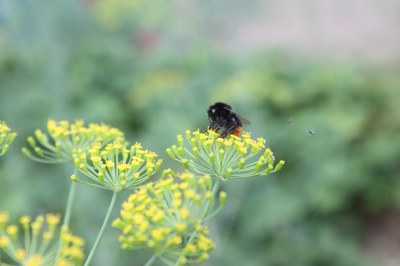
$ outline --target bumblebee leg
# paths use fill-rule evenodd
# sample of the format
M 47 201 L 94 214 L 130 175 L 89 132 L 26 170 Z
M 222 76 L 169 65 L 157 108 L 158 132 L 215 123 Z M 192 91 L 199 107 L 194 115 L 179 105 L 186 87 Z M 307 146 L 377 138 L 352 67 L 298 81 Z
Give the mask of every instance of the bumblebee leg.
M 226 130 L 224 130 L 220 135 L 221 138 L 226 138 L 226 137 L 228 134 Z
M 210 116 L 208 117 L 209 119 L 209 125 L 208 129 L 211 130 L 215 130 L 215 129 L 218 125 L 217 121 Z
M 207 131 L 211 130 L 217 132 L 219 132 L 221 128 L 219 128 L 221 127 L 217 125 L 219 124 L 215 124 L 215 123 L 213 124 L 208 126 L 206 133 L 207 133 Z
M 235 123 L 233 123 L 229 125 L 220 135 L 220 137 L 224 138 L 229 135 L 234 133 L 235 132 L 238 125 Z

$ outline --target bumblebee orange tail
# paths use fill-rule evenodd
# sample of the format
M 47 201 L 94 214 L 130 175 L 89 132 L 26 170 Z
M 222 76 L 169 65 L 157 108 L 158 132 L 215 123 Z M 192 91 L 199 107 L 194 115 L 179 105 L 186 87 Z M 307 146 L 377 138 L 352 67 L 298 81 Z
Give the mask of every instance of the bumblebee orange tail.
M 236 136 L 240 137 L 243 131 L 243 128 L 241 127 L 237 127 L 236 129 L 232 134 Z

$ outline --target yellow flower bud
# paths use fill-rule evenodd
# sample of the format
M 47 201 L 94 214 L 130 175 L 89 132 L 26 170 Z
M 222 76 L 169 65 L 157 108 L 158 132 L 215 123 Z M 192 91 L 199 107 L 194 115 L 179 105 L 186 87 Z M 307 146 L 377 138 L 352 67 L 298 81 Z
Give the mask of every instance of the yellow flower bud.
M 18 231 L 18 227 L 14 225 L 9 225 L 6 230 L 7 233 L 11 238 L 16 239 L 17 237 Z
M 7 237 L 9 236 L 0 236 L 0 248 L 7 248 L 9 246 L 10 242 L 9 238 Z

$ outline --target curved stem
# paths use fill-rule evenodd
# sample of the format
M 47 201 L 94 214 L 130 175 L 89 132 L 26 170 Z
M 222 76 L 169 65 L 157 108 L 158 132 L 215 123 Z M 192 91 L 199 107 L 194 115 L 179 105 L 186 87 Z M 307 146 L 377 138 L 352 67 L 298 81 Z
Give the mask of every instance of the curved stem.
M 151 266 L 154 262 L 156 260 L 157 256 L 155 253 L 146 263 L 144 266 Z
M 72 206 L 73 200 L 75 195 L 76 187 L 76 183 L 74 182 L 72 182 L 69 193 L 68 198 L 66 209 L 63 222 L 62 230 L 63 230 L 69 226 L 70 219 Z M 63 244 L 63 240 L 61 235 L 62 233 L 61 231 L 59 242 L 59 247 L 58 247 L 55 259 L 55 263 L 58 264 L 59 257 L 60 257 Z M 75 169 L 74 174 L 76 174 L 76 170 Z
M 64 217 L 63 227 L 69 226 L 69 225 L 71 214 L 72 205 L 76 189 L 76 183 L 74 182 L 72 182 L 70 189 L 69 195 L 68 198 L 67 205 Z
M 101 228 L 99 232 L 95 242 L 92 248 L 84 265 L 85 266 L 89 266 L 93 258 L 95 252 L 99 244 L 104 233 L 105 229 L 107 225 L 117 197 L 117 193 L 119 192 L 114 191 L 113 194 L 108 210 L 105 217 Z

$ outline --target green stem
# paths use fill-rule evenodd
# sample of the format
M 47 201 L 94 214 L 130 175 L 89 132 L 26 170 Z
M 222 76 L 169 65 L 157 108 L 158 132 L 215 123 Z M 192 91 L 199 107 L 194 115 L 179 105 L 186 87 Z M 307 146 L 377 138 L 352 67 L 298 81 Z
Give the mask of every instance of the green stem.
M 157 256 L 155 253 L 146 263 L 144 266 L 151 266 L 154 262 L 156 260 Z
M 76 183 L 74 182 L 72 182 L 70 189 L 66 210 L 64 217 L 63 227 L 65 227 L 69 226 L 69 225 L 71 214 L 72 205 L 76 189 Z
M 76 183 L 74 182 L 72 182 L 69 193 L 68 198 L 66 209 L 63 222 L 62 230 L 63 230 L 69 226 L 70 219 L 72 206 L 73 201 L 76 189 Z M 60 236 L 59 243 L 59 247 L 58 247 L 55 259 L 55 263 L 58 264 L 59 257 L 60 257 L 63 244 L 62 233 L 61 231 Z M 76 174 L 76 170 L 75 169 L 74 174 Z
M 89 254 L 84 266 L 89 266 L 94 256 L 94 254 L 99 244 L 104 233 L 105 229 L 107 225 L 113 209 L 117 196 L 118 191 L 114 191 L 113 194 L 108 210 L 105 217 L 101 228 L 99 232 L 95 242 L 92 249 Z

